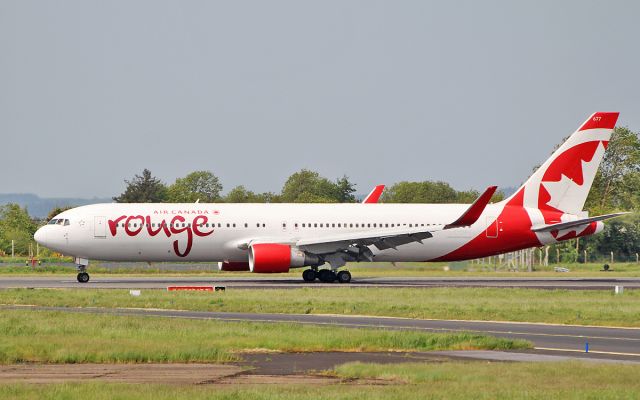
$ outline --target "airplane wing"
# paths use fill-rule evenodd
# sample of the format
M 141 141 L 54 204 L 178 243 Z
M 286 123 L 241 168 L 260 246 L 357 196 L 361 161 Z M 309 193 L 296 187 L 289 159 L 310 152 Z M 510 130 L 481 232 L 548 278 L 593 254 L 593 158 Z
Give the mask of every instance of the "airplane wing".
M 309 239 L 301 239 L 294 243 L 299 248 L 317 254 L 323 254 L 346 250 L 352 247 L 368 246 L 373 245 L 380 250 L 388 249 L 414 242 L 422 243 L 422 240 L 433 237 L 431 232 L 469 226 L 476 222 L 488 204 L 497 187 L 491 186 L 455 221 L 446 225 L 437 225 L 429 227 L 399 228 L 381 231 L 377 230 L 342 234 Z
M 373 189 L 366 197 L 362 202 L 362 204 L 368 204 L 377 203 L 385 187 L 385 185 L 378 185 L 373 188 Z
M 617 217 L 622 215 L 629 214 L 629 212 L 622 212 L 616 213 L 603 215 L 594 217 L 559 223 L 551 224 L 535 227 L 531 229 L 534 232 L 548 232 L 556 230 L 562 230 L 589 224 L 593 222 L 603 221 L 609 219 Z
M 432 237 L 431 231 L 442 230 L 442 225 L 439 230 L 436 225 L 430 231 L 423 228 L 402 229 L 378 231 L 368 231 L 348 234 L 343 234 L 310 239 L 302 239 L 295 242 L 295 245 L 299 248 L 317 254 L 330 253 L 347 249 L 353 246 L 365 246 L 374 245 L 380 250 L 392 248 L 405 244 L 413 242 L 422 242 L 422 240 Z

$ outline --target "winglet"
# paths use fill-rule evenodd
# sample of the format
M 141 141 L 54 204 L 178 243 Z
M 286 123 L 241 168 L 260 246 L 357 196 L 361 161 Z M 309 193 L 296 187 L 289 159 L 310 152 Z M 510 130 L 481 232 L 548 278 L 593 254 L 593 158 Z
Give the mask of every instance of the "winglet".
M 445 226 L 443 229 L 449 229 L 469 226 L 475 223 L 478 219 L 488 204 L 496 190 L 498 186 L 489 186 L 474 202 L 465 212 L 462 216 L 461 216 L 454 222 Z
M 377 203 L 385 187 L 385 185 L 378 185 L 374 187 L 374 188 L 366 197 L 362 202 L 362 204 L 366 204 Z

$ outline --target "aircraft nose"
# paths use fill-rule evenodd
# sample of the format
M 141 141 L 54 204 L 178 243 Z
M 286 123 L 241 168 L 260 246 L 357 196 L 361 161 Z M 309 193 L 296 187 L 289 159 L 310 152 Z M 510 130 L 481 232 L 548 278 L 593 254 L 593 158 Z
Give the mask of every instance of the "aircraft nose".
M 44 246 L 46 241 L 46 226 L 40 228 L 35 232 L 34 236 L 34 240 L 39 244 Z

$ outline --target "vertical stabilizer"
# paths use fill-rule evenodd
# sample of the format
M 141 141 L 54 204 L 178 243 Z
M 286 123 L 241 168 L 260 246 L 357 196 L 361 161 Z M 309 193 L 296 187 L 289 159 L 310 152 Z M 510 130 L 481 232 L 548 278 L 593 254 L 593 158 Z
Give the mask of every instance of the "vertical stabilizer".
M 590 116 L 553 154 L 549 159 L 545 161 L 517 192 L 514 196 L 524 192 L 523 205 L 528 208 L 537 208 L 542 211 L 550 211 L 578 215 L 582 210 L 595 176 L 603 157 L 619 114 L 618 112 L 597 112 Z

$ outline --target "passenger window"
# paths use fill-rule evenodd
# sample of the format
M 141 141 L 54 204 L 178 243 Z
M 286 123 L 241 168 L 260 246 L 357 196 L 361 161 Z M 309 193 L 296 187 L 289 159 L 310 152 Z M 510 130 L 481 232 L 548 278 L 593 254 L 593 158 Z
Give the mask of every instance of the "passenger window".
M 335 228 L 335 223 L 332 223 L 332 228 Z
M 233 222 L 232 227 L 235 228 L 236 226 L 235 222 L 234 224 Z
M 248 224 L 246 222 L 244 225 L 245 228 L 248 228 Z
M 353 228 L 353 224 L 351 222 L 349 225 L 350 228 Z
M 318 228 L 317 227 L 317 223 L 314 223 L 314 227 Z
M 227 222 L 226 227 L 229 228 L 230 226 L 229 222 L 228 224 Z
M 341 223 L 338 223 L 338 228 L 342 227 L 341 226 Z

